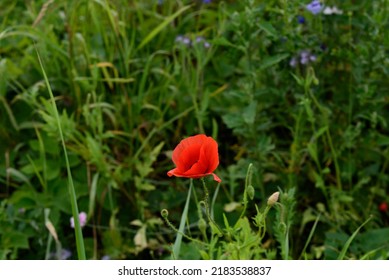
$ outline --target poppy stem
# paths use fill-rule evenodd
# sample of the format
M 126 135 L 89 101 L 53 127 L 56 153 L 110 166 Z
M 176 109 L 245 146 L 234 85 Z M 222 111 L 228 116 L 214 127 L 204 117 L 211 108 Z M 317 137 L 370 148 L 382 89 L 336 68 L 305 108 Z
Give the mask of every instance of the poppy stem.
M 179 234 L 189 240 L 193 242 L 199 243 L 200 244 L 204 246 L 207 246 L 207 244 L 199 240 L 193 238 L 189 236 L 175 227 L 170 221 L 168 218 L 168 211 L 165 209 L 164 208 L 161 212 L 161 215 L 165 222 L 170 228 L 173 231 L 178 234 Z
M 210 214 L 209 203 L 208 205 L 209 194 L 208 189 L 205 182 L 204 178 L 201 178 L 201 182 L 202 180 L 205 195 L 204 198 L 204 205 L 209 222 L 213 225 L 214 225 L 218 232 L 219 237 L 222 237 L 223 235 L 223 233 L 221 229 L 213 219 Z
M 241 213 L 239 220 L 243 217 L 247 209 L 248 201 L 248 196 L 247 192 L 250 185 L 251 187 L 252 183 L 252 171 L 253 165 L 251 162 L 248 167 L 247 174 L 246 173 L 245 187 L 243 195 L 243 210 Z

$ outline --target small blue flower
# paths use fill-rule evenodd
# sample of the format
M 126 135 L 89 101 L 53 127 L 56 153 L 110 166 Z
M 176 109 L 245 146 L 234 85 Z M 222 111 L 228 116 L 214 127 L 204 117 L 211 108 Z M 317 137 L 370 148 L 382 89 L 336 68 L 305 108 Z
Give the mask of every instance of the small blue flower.
M 320 45 L 320 49 L 323 51 L 326 51 L 327 49 L 327 45 L 325 43 L 321 43 Z
M 204 5 L 205 4 L 208 4 L 212 2 L 211 0 L 203 0 Z
M 313 0 L 312 2 L 306 5 L 307 10 L 308 10 L 313 14 L 315 15 L 321 12 L 322 8 L 323 8 L 319 0 Z
M 297 18 L 298 23 L 300 24 L 304 24 L 306 22 L 304 17 L 300 15 L 298 15 Z

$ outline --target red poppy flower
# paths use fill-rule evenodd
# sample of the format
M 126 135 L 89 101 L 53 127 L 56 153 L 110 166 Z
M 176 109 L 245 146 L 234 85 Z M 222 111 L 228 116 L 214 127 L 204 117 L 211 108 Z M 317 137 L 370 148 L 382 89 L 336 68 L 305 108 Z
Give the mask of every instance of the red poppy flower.
M 182 140 L 173 151 L 172 160 L 177 167 L 166 173 L 169 177 L 173 176 L 191 178 L 200 178 L 209 175 L 213 175 L 214 180 L 221 183 L 221 179 L 215 174 L 213 172 L 217 167 L 219 163 L 218 148 L 218 144 L 214 139 L 203 134 L 192 136 Z

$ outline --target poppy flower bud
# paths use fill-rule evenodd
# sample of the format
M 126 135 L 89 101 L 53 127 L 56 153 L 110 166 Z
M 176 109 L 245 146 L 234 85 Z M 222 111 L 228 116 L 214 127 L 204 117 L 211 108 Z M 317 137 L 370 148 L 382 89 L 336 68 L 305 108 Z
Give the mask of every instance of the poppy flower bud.
M 162 209 L 161 211 L 161 215 L 165 220 L 167 218 L 169 214 L 167 209 Z
M 255 191 L 253 186 L 251 185 L 249 185 L 247 191 L 248 197 L 249 195 L 250 200 L 253 200 L 254 199 Z
M 281 193 L 278 192 L 276 192 L 272 194 L 268 199 L 267 204 L 268 206 L 272 206 L 277 202 L 279 198 L 279 194 Z
M 207 222 L 202 218 L 201 218 L 198 223 L 198 226 L 201 232 L 204 233 L 206 232 L 207 224 Z
M 214 139 L 203 134 L 192 136 L 182 140 L 173 151 L 172 160 L 177 167 L 167 172 L 168 177 L 173 176 L 191 178 L 201 178 L 211 174 L 216 182 L 217 180 L 220 184 L 221 180 L 217 175 L 213 173 L 219 164 L 218 145 Z

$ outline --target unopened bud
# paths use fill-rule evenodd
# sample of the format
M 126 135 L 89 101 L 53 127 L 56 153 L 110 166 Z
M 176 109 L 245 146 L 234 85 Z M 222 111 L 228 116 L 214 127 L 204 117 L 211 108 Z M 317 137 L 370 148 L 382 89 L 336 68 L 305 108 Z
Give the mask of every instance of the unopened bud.
M 162 209 L 161 211 L 161 215 L 165 220 L 167 218 L 169 214 L 167 209 Z
M 198 226 L 201 232 L 204 233 L 206 232 L 207 224 L 207 223 L 202 217 L 198 222 Z
M 247 193 L 251 201 L 252 200 L 253 200 L 255 193 L 254 187 L 251 185 L 249 185 L 247 189 Z
M 279 194 L 281 193 L 278 192 L 276 192 L 272 194 L 268 199 L 267 204 L 268 206 L 272 206 L 277 202 L 279 198 Z

